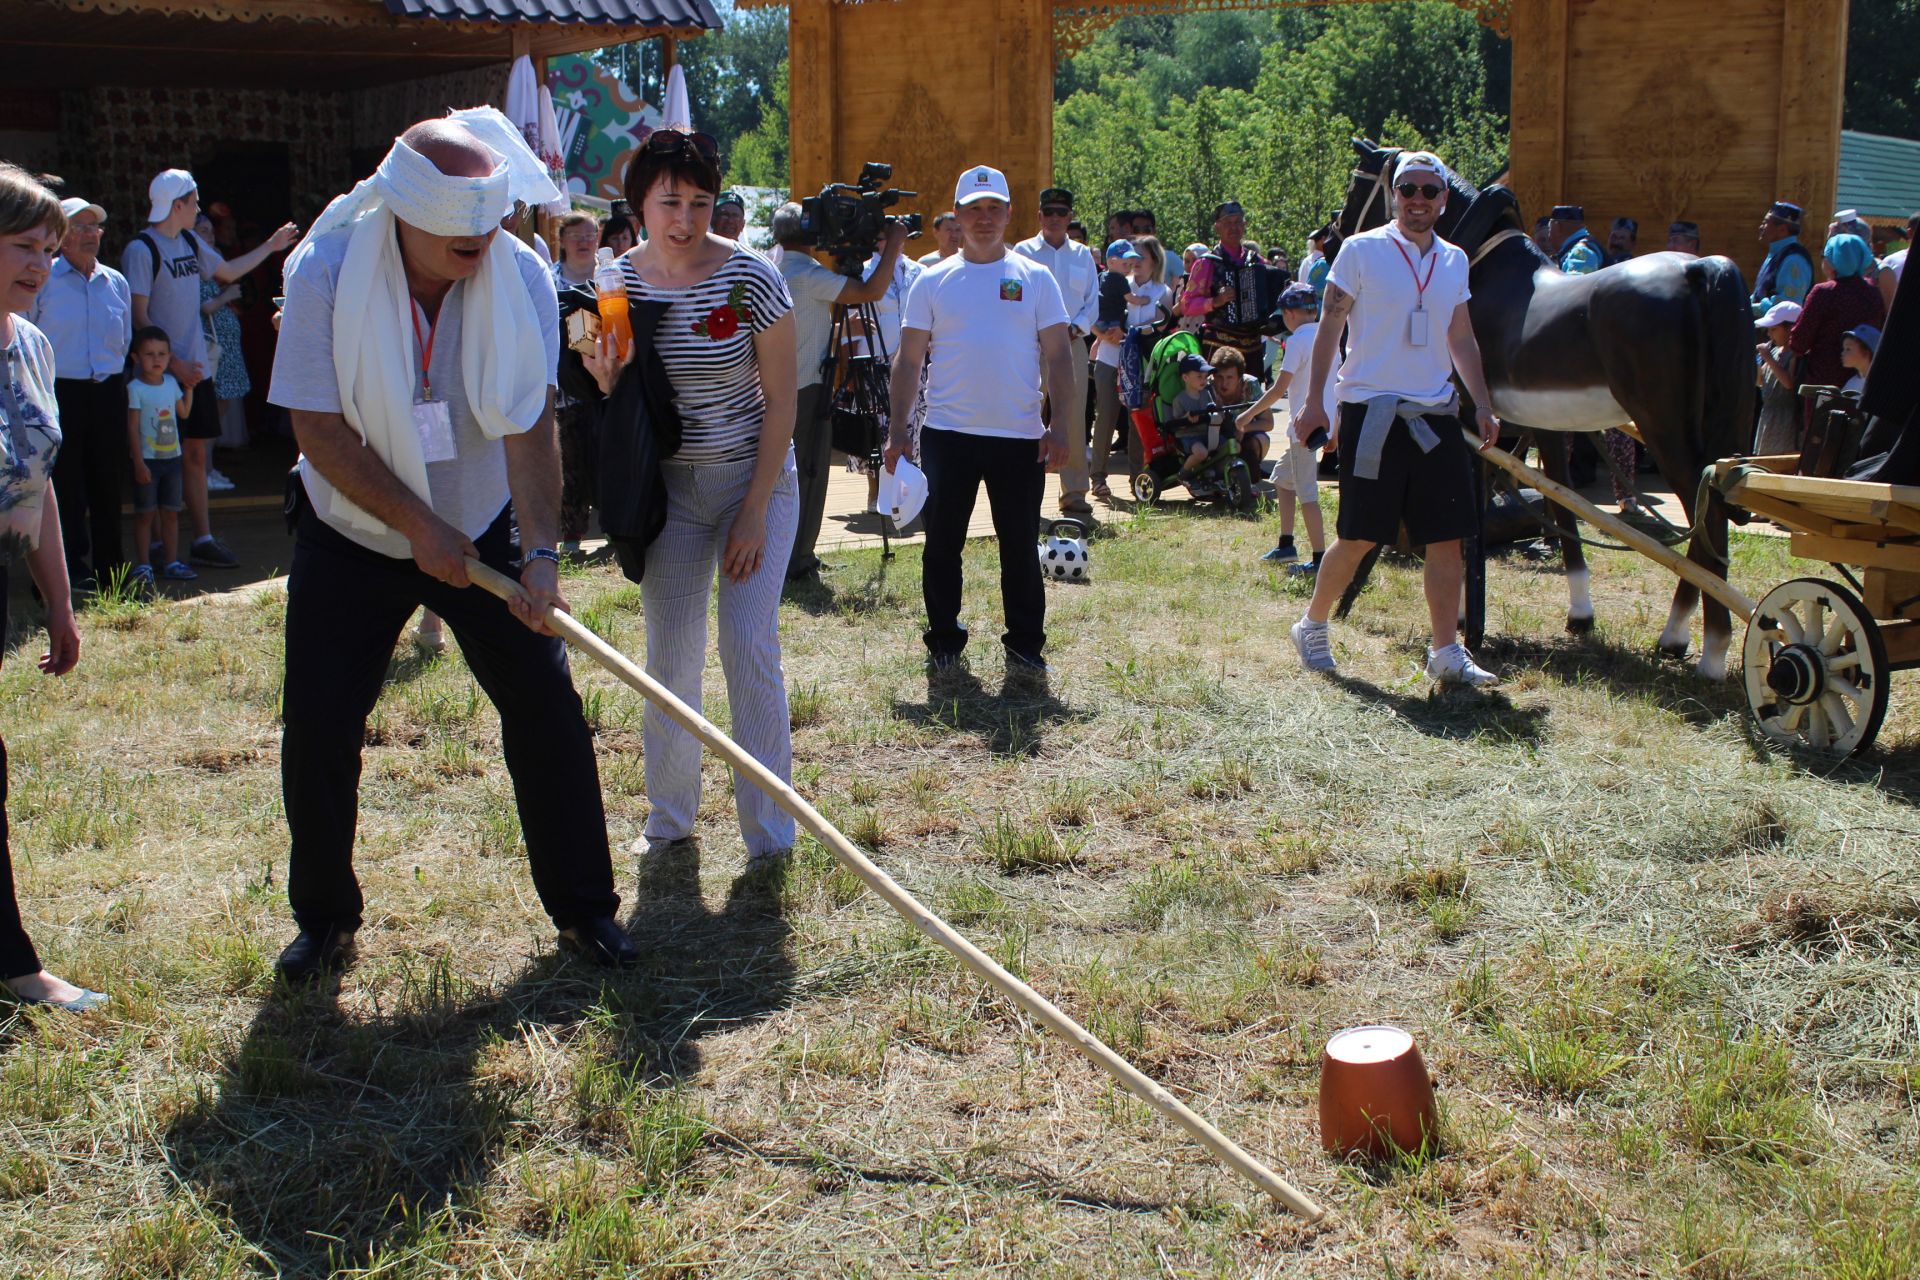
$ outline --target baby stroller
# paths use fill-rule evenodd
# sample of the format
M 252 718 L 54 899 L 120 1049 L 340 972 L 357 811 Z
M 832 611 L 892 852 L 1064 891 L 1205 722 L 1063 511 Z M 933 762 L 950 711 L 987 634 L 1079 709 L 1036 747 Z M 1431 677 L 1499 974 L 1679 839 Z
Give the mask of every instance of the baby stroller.
M 1182 386 L 1179 364 L 1182 356 L 1200 356 L 1200 342 L 1191 332 L 1179 331 L 1158 340 L 1145 360 L 1140 381 L 1143 404 L 1129 408 L 1140 455 L 1133 466 L 1131 489 L 1134 500 L 1146 506 L 1156 503 L 1173 487 L 1184 485 L 1195 500 L 1214 501 L 1244 513 L 1255 509 L 1257 501 L 1251 470 L 1240 455 L 1236 414 L 1249 406 L 1210 406 L 1203 425 L 1218 442 L 1195 472 L 1183 476 L 1184 457 L 1171 431 L 1163 422 Z

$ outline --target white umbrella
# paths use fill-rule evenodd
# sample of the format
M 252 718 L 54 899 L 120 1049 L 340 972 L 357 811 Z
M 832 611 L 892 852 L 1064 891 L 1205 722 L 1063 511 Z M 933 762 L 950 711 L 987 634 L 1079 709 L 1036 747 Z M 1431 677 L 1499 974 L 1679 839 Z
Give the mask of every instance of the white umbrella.
M 493 107 L 478 107 L 451 112 L 448 118 L 462 124 L 502 157 L 509 168 L 509 199 L 533 206 L 543 206 L 563 197 L 551 179 L 546 166 L 533 152 L 509 118 Z
M 662 127 L 691 132 L 693 127 L 684 70 L 677 62 L 669 72 L 662 111 Z
M 564 153 L 552 95 L 549 87 L 543 84 L 539 90 L 539 144 L 535 149 L 542 160 L 552 172 L 561 173 L 565 169 Z M 561 189 L 561 196 L 544 206 L 548 213 L 557 215 L 566 212 L 570 206 L 570 201 L 565 192 L 566 181 L 563 175 L 555 182 Z

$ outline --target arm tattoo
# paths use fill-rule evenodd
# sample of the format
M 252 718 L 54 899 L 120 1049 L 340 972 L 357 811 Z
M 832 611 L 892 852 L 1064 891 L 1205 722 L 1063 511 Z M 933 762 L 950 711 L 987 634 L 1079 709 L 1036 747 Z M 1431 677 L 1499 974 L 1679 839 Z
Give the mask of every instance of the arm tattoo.
M 1322 307 L 1323 317 L 1337 318 L 1345 316 L 1350 312 L 1353 302 L 1352 296 L 1336 285 L 1328 283 Z

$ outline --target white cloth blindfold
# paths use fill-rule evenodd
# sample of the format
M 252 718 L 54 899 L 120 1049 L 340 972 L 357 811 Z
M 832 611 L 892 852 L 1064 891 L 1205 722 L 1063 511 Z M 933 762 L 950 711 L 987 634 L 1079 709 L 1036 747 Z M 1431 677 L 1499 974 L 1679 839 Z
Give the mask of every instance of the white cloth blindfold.
M 431 234 L 451 237 L 483 235 L 497 228 L 511 207 L 509 166 L 493 152 L 498 162 L 486 177 L 454 177 L 441 172 L 435 164 L 398 138 L 373 175 L 372 182 L 387 207 L 401 221 Z

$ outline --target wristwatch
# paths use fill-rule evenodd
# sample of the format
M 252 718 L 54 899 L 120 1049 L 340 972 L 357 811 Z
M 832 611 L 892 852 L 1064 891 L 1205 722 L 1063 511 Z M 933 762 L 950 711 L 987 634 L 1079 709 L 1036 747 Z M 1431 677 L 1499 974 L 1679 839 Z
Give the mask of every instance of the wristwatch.
M 528 565 L 537 560 L 551 561 L 558 568 L 562 562 L 561 557 L 556 549 L 549 547 L 537 547 L 524 551 L 522 561 L 523 566 Z

